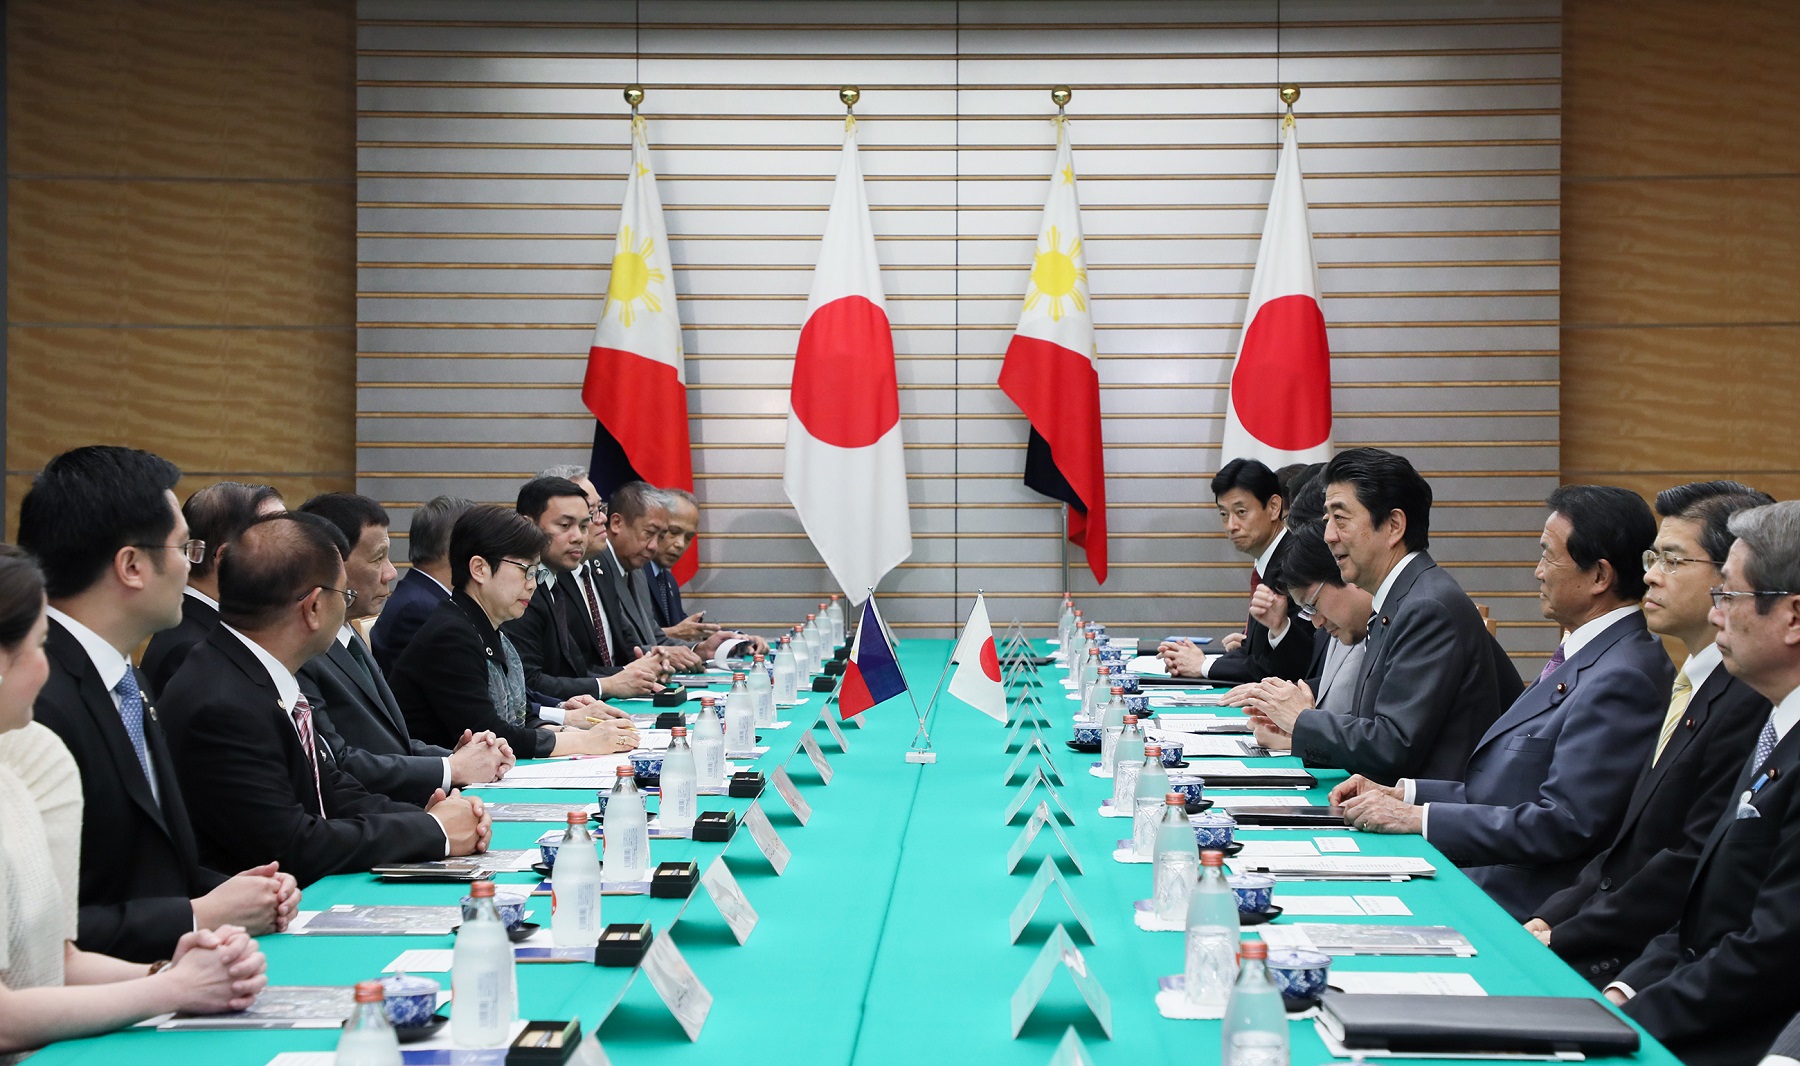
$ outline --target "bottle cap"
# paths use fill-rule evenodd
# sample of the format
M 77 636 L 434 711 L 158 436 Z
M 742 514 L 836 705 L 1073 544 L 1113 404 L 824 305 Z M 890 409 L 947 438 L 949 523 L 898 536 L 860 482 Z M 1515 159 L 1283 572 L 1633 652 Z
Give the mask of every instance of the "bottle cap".
M 765 658 L 764 653 L 758 652 L 753 655 L 753 661 L 756 663 L 763 663 Z
M 1203 850 L 1200 854 L 1201 866 L 1223 866 L 1224 856 L 1223 851 L 1213 850 Z
M 1267 943 L 1260 939 L 1248 939 L 1241 940 L 1240 949 L 1240 959 L 1251 959 L 1266 960 L 1268 951 Z
M 1162 750 L 1160 745 L 1154 743 L 1146 744 L 1145 753 L 1147 758 L 1160 758 Z
M 616 778 L 631 778 L 634 774 L 633 766 L 626 764 L 616 768 Z
M 1165 805 L 1170 806 L 1179 806 L 1185 809 L 1186 803 L 1186 798 L 1181 792 L 1170 792 L 1165 795 Z
M 832 602 L 837 602 L 840 598 L 839 594 L 831 594 L 830 598 Z
M 576 810 L 566 811 L 566 820 L 568 825 L 573 826 L 582 826 L 586 824 L 589 816 L 585 811 Z
M 355 1003 L 379 1003 L 384 1001 L 384 987 L 380 980 L 364 980 L 356 983 L 354 997 Z
M 1111 687 L 1111 694 L 1115 696 L 1119 696 L 1123 694 L 1123 690 L 1122 686 L 1115 685 Z
M 806 617 L 808 622 L 816 620 L 816 614 L 812 613 L 808 613 Z
M 1137 715 L 1124 715 L 1123 722 L 1126 725 L 1135 725 L 1138 721 Z M 1118 694 L 1120 690 L 1116 686 L 1113 693 Z
M 470 895 L 474 898 L 492 898 L 495 894 L 495 884 L 490 878 L 473 882 L 470 889 Z
M 738 672 L 733 674 L 733 682 L 745 681 L 747 677 L 746 673 Z
M 711 693 L 701 695 L 701 701 L 703 708 L 709 709 L 713 707 L 716 697 Z
M 1101 664 L 1098 668 L 1098 676 L 1105 677 L 1110 675 L 1110 666 L 1106 664 Z
M 683 726 L 674 726 L 671 730 L 671 737 L 683 737 L 687 736 L 687 729 Z
M 791 637 L 787 635 L 780 636 L 780 645 L 784 647 L 789 646 L 791 642 Z

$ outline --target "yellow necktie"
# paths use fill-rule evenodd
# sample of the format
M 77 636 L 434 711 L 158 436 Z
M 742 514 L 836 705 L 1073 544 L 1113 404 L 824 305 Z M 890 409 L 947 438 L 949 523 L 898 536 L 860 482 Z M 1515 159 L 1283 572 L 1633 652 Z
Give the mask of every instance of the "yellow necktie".
M 1652 763 L 1653 766 L 1660 758 L 1671 738 L 1678 723 L 1684 715 L 1693 694 L 1693 687 L 1684 669 L 1678 673 L 1673 685 L 1669 708 L 1662 726 Z

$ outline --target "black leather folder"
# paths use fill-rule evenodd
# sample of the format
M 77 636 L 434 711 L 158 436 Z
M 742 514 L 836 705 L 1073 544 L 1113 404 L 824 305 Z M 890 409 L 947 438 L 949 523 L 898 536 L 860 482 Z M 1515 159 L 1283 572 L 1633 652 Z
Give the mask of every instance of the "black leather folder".
M 1482 1053 L 1547 1054 L 1578 1052 L 1592 1056 L 1619 1056 L 1638 1051 L 1639 1033 L 1595 999 L 1581 997 L 1406 995 L 1351 995 L 1327 991 L 1321 1006 L 1320 1024 L 1347 1049 L 1432 1054 L 1475 1054 Z

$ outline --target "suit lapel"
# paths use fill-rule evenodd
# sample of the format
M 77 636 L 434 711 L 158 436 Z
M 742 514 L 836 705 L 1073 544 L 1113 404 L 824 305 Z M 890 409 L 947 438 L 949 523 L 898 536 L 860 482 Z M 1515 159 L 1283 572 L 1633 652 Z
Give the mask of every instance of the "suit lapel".
M 117 707 L 85 650 L 74 636 L 53 620 L 49 623 L 48 650 L 75 679 L 82 705 L 104 742 L 117 774 L 127 794 L 167 833 L 168 824 L 163 811 L 152 792 Z M 147 744 L 150 748 L 153 769 L 161 770 L 170 766 L 166 747 L 150 740 L 151 730 L 147 730 Z M 166 775 L 158 780 L 159 787 L 168 788 Z M 146 695 L 147 716 L 150 702 Z
M 1698 884 L 1722 839 L 1735 820 L 1739 802 L 1745 792 L 1750 790 L 1755 778 L 1766 769 L 1773 775 L 1787 775 L 1796 772 L 1796 764 L 1800 762 L 1800 729 L 1792 729 L 1781 739 L 1764 766 L 1752 766 L 1747 762 L 1738 777 L 1721 818 L 1709 838 L 1698 863 L 1692 884 Z
M 313 774 L 307 767 L 308 759 L 292 717 L 282 705 L 273 679 L 264 665 L 241 640 L 221 626 L 209 638 L 256 690 L 255 704 L 269 708 L 275 721 L 275 731 L 290 765 L 299 767 L 301 772 L 290 776 L 308 811 L 323 811 L 323 804 Z M 319 779 L 323 779 L 328 757 L 328 747 L 320 739 L 315 746 L 321 757 L 318 765 Z
M 1713 705 L 1728 689 L 1731 677 L 1722 665 L 1715 667 L 1707 679 L 1694 694 L 1683 716 L 1685 721 L 1692 723 L 1691 727 L 1677 726 L 1660 758 L 1648 767 L 1633 794 L 1621 828 L 1621 833 L 1635 822 L 1689 745 L 1704 727 L 1713 709 Z
M 345 646 L 334 640 L 326 653 L 327 660 L 333 665 L 365 695 L 371 702 L 381 703 L 380 693 L 376 690 L 374 680 L 361 666 Z

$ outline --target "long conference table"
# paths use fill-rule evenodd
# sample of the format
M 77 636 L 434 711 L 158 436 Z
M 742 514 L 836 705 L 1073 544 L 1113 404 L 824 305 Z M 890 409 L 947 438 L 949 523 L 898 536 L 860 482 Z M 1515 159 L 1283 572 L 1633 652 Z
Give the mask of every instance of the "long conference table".
M 692 859 L 703 869 L 721 853 L 761 920 L 741 947 L 701 887 L 688 900 L 609 895 L 602 906 L 604 922 L 648 922 L 674 943 L 714 1000 L 698 1040 L 691 1043 L 640 971 L 576 964 L 519 965 L 521 1016 L 602 1024 L 598 1035 L 612 1063 L 642 1063 L 1048 1063 L 1072 1024 L 1095 1063 L 1218 1062 L 1220 1022 L 1165 1020 L 1153 1005 L 1159 976 L 1182 972 L 1182 936 L 1136 928 L 1131 904 L 1150 895 L 1150 866 L 1117 863 L 1111 855 L 1124 821 L 1097 817 L 1111 783 L 1087 774 L 1088 757 L 1066 750 L 1070 712 L 1060 667 L 1049 667 L 1041 690 L 1073 825 L 1063 827 L 1086 869 L 1065 874 L 1095 930 L 1091 944 L 1054 890 L 1016 943 L 1009 942 L 1009 917 L 1045 856 L 1062 851 L 1045 829 L 1011 875 L 1005 861 L 1042 789 L 1009 825 L 1001 817 L 1020 786 L 1000 781 L 1017 750 L 1002 751 L 1007 729 L 946 695 L 930 723 L 937 762 L 913 764 L 902 757 L 918 723 L 905 696 L 868 711 L 841 754 L 822 725 L 813 729 L 835 776 L 827 787 L 797 743 L 829 696 L 815 693 L 781 715 L 791 727 L 761 733 L 770 750 L 753 765 L 768 774 L 784 763 L 813 812 L 803 827 L 770 786 L 758 801 L 793 856 L 778 877 L 742 827 L 726 845 L 664 838 L 652 842 L 653 862 Z M 1471 958 L 1358 957 L 1334 959 L 1333 973 L 1356 970 L 1468 972 L 1492 995 L 1596 996 L 1592 989 L 1421 838 L 1354 834 L 1363 855 L 1424 856 L 1437 867 L 1436 877 L 1397 883 L 1278 883 L 1274 901 L 1306 894 L 1398 895 L 1413 916 L 1298 920 L 1451 925 L 1478 950 Z M 129 1031 L 52 1046 L 30 1059 L 33 1066 L 145 1064 L 261 1065 L 283 1051 L 330 1051 L 336 1031 L 177 1032 Z M 377 976 L 403 949 L 452 947 L 451 936 L 326 937 L 280 934 L 262 939 L 272 985 L 344 985 Z M 1012 1036 L 1011 996 L 1060 922 L 1111 1001 L 1113 1034 L 1108 1040 L 1061 967 L 1017 1039 Z M 325 878 L 305 891 L 306 911 L 342 904 L 454 904 L 468 891 L 463 884 L 383 882 L 366 873 Z M 949 641 L 906 640 L 900 650 L 904 673 L 922 706 L 951 653 Z M 495 801 L 587 804 L 587 791 L 510 789 L 487 792 Z M 1330 1062 L 1311 1021 L 1292 1021 L 1292 1062 Z M 528 848 L 552 824 L 496 823 L 495 848 Z M 1633 1063 L 1673 1066 L 1677 1060 L 1646 1034 Z M 1311 839 L 1325 831 L 1244 830 L 1241 839 Z M 745 810 L 752 800 L 702 796 L 700 808 Z M 1325 772 L 1307 801 L 1317 803 L 1342 775 Z M 549 925 L 549 899 L 539 896 L 530 918 Z M 535 874 L 501 874 L 500 884 L 533 885 Z

